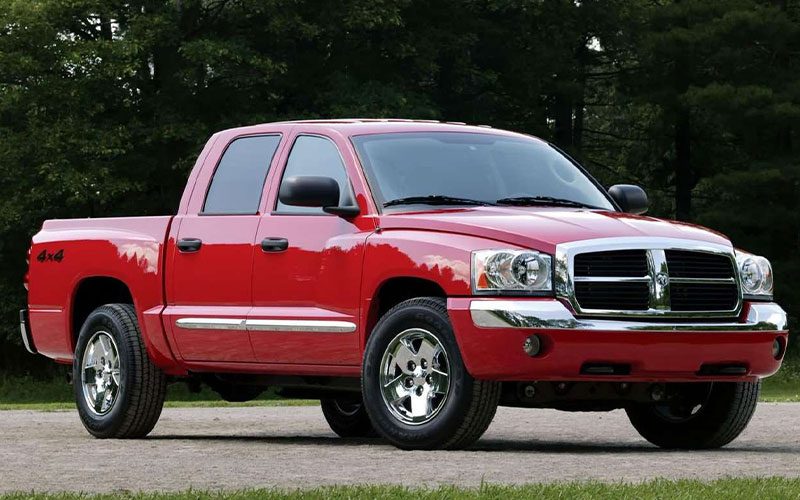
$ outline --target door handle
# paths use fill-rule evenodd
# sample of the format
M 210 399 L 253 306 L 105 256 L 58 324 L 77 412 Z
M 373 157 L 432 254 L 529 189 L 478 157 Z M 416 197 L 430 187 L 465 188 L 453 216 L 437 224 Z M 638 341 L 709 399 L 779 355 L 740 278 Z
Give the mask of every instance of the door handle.
M 261 247 L 263 252 L 280 252 L 286 250 L 288 247 L 288 240 L 285 238 L 264 238 L 261 242 Z
M 181 253 L 187 253 L 196 252 L 201 249 L 202 243 L 201 239 L 194 238 L 183 238 L 177 241 L 177 246 Z

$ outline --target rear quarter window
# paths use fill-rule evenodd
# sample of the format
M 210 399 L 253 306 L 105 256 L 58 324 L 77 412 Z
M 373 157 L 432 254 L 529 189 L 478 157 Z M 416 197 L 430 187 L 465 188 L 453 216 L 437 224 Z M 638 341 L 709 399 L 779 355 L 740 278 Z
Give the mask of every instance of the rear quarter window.
M 281 135 L 263 135 L 238 138 L 230 143 L 220 159 L 209 186 L 202 212 L 209 214 L 257 214 L 265 180 L 273 158 L 281 139 Z

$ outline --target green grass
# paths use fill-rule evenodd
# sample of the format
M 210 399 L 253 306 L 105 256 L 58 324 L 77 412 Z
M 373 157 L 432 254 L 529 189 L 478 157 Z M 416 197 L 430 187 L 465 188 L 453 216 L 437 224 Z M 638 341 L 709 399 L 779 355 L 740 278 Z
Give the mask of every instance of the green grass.
M 778 402 L 800 402 L 800 360 L 794 359 L 784 363 L 784 364 L 779 372 L 763 381 L 761 401 Z
M 14 410 L 23 409 L 47 411 L 54 411 L 74 409 L 74 399 L 71 386 L 62 380 L 37 380 L 27 377 L 0 377 L 0 410 Z M 318 404 L 313 400 L 293 400 L 280 398 L 270 391 L 266 392 L 256 400 L 244 403 L 226 403 L 216 393 L 204 386 L 199 393 L 191 393 L 182 382 L 169 385 L 165 407 L 227 407 L 250 406 L 293 406 Z M 794 359 L 786 362 L 777 374 L 764 380 L 761 400 L 767 402 L 800 402 L 800 360 Z
M 14 493 L 0 496 L 0 500 L 104 500 L 125 499 L 148 500 L 347 500 L 518 500 L 526 499 L 547 500 L 686 500 L 690 499 L 703 500 L 800 500 L 800 479 L 774 478 L 753 479 L 724 479 L 708 482 L 689 480 L 670 481 L 661 479 L 638 484 L 622 483 L 576 482 L 531 484 L 520 486 L 510 486 L 485 484 L 479 488 L 471 489 L 448 486 L 432 489 L 395 486 L 340 486 L 301 490 L 264 489 L 229 492 L 192 490 L 174 493 L 133 493 L 125 491 L 99 495 L 64 493 L 58 494 Z

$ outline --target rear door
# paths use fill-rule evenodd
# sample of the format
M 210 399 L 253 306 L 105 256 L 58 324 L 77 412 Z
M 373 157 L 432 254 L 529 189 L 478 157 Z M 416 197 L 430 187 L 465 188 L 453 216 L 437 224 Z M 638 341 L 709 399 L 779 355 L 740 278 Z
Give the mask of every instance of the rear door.
M 281 143 L 282 137 L 278 132 L 232 138 L 228 141 L 205 191 L 199 179 L 191 199 L 202 198 L 202 203 L 190 203 L 188 213 L 176 217 L 177 231 L 169 243 L 172 251 L 171 277 L 168 281 L 168 306 L 164 314 L 166 325 L 183 359 L 190 361 L 252 362 L 256 360 L 245 326 L 245 319 L 252 305 L 252 282 L 251 278 L 254 238 L 260 220 L 259 207 L 271 164 Z
M 361 273 L 365 240 L 375 227 L 371 218 L 365 216 L 367 204 L 365 187 L 345 138 L 331 131 L 323 133 L 298 128 L 288 142 L 281 165 L 283 169 L 271 184 L 269 202 L 270 213 L 261 218 L 256 237 L 256 249 L 253 256 L 253 308 L 248 318 L 248 327 L 256 357 L 259 362 L 349 366 L 358 366 L 361 361 L 359 330 L 359 306 Z M 324 176 L 334 178 L 340 185 L 340 206 L 359 204 L 363 213 L 353 218 L 345 218 L 323 212 L 321 208 L 288 206 L 276 201 L 280 183 L 293 176 Z M 277 240 L 281 245 L 269 245 Z M 268 242 L 261 248 L 261 241 Z

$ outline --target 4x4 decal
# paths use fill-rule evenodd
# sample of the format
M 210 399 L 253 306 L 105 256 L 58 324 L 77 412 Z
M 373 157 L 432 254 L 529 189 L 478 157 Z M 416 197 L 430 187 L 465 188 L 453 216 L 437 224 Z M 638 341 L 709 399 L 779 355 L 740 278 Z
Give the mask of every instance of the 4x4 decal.
M 37 255 L 36 260 L 40 262 L 45 262 L 52 261 L 60 263 L 63 259 L 64 253 L 64 249 L 60 249 L 54 253 L 43 250 Z

